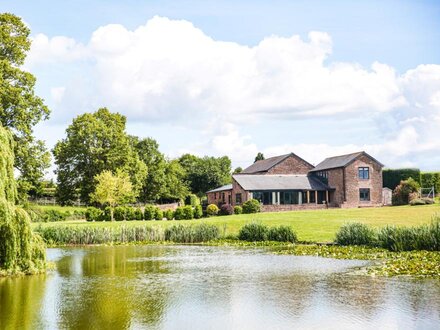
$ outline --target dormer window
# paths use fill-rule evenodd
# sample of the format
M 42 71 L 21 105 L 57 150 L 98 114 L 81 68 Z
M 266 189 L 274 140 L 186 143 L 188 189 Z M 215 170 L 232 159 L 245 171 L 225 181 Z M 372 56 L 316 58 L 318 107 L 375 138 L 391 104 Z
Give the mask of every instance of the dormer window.
M 359 167 L 358 169 L 358 173 L 359 179 L 368 180 L 369 178 L 369 167 Z

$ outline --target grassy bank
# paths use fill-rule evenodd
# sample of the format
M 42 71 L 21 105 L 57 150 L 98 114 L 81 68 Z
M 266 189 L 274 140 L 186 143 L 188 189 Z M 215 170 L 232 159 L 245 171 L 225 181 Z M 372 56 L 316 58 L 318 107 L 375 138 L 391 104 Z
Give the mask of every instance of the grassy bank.
M 367 224 L 373 227 L 382 227 L 387 225 L 406 226 L 412 226 L 429 223 L 435 213 L 440 213 L 440 205 L 386 207 L 376 208 L 315 210 L 269 213 L 247 214 L 215 217 L 202 220 L 206 223 L 216 225 L 219 229 L 222 236 L 236 236 L 240 228 L 251 221 L 256 220 L 269 226 L 278 226 L 283 225 L 293 227 L 300 241 L 315 242 L 330 242 L 334 240 L 336 231 L 346 222 L 359 222 Z M 176 220 L 171 221 L 149 221 L 99 222 L 89 223 L 85 221 L 68 221 L 57 223 L 41 223 L 42 228 L 67 226 L 71 227 L 106 228 L 117 228 L 122 226 L 135 227 L 141 224 L 147 224 L 152 227 L 164 229 L 177 223 L 186 225 L 199 223 L 201 220 Z M 35 229 L 40 224 L 33 224 Z

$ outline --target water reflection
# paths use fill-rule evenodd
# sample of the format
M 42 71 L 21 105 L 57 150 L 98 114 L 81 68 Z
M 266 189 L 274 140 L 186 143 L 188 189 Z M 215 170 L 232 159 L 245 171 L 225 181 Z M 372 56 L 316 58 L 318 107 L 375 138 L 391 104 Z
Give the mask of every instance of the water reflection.
M 366 264 L 362 261 L 335 260 L 313 257 L 277 256 L 260 250 L 188 246 L 117 246 L 113 247 L 101 247 L 49 249 L 49 258 L 56 261 L 58 271 L 44 276 L 34 276 L 10 279 L 0 279 L 0 329 L 54 329 L 58 328 L 79 329 L 124 329 L 133 328 L 200 329 L 216 329 L 233 328 L 237 329 L 348 328 L 437 328 L 440 323 L 440 282 L 435 280 L 418 280 L 406 278 L 390 279 L 350 275 L 349 270 Z

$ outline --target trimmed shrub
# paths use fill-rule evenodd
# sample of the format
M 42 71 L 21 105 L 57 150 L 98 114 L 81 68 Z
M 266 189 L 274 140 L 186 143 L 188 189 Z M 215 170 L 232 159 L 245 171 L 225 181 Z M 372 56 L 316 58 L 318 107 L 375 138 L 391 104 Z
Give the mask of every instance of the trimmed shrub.
M 261 205 L 259 201 L 255 199 L 251 199 L 243 203 L 242 210 L 243 208 L 243 213 L 248 214 L 261 212 Z
M 126 215 L 127 209 L 125 207 L 121 206 L 118 206 L 114 208 L 114 212 L 113 217 L 114 215 L 114 220 L 119 221 L 127 220 L 126 219 Z
M 194 217 L 195 219 L 199 219 L 203 217 L 203 210 L 201 205 L 196 205 L 194 208 Z
M 103 211 L 100 216 L 99 221 L 111 221 L 111 207 L 106 207 Z
M 194 218 L 194 212 L 192 206 L 187 205 L 189 206 L 185 206 L 181 209 L 183 209 L 183 219 L 188 220 L 190 220 Z
M 135 208 L 134 211 L 134 219 L 132 220 L 143 220 L 143 213 L 141 208 Z
M 218 226 L 202 223 L 195 225 L 184 225 L 182 224 L 174 225 L 165 229 L 165 240 L 180 243 L 192 243 L 203 242 L 213 240 L 219 238 L 219 231 Z
M 267 236 L 268 240 L 272 241 L 287 242 L 296 243 L 297 241 L 297 236 L 293 229 L 287 226 L 281 226 L 283 225 L 276 227 L 270 227 Z
M 157 220 L 162 220 L 164 216 L 163 215 L 163 211 L 158 207 L 155 208 L 155 213 L 154 218 Z
M 174 211 L 170 209 L 166 210 L 164 212 L 164 217 L 168 220 L 173 220 L 174 218 Z
M 126 218 L 124 218 L 128 221 L 133 220 L 137 220 L 136 212 L 136 208 L 132 207 L 126 207 Z
M 260 223 L 254 222 L 242 226 L 239 231 L 238 238 L 241 240 L 253 242 L 256 241 L 263 241 L 267 240 L 268 235 L 268 231 L 269 231 L 267 226 Z
M 243 212 L 243 210 L 241 206 L 235 206 L 234 209 L 234 214 L 242 214 Z
M 175 220 L 180 220 L 184 219 L 183 212 L 184 214 L 183 209 L 183 207 L 177 207 L 174 213 L 174 216 Z
M 336 234 L 336 243 L 340 245 L 373 245 L 375 241 L 375 234 L 373 230 L 368 226 L 364 224 L 360 223 L 347 223 L 342 226 Z
M 216 216 L 218 214 L 219 210 L 218 206 L 214 204 L 209 204 L 206 209 L 206 212 L 208 217 L 212 216 Z
M 146 205 L 144 209 L 144 220 L 153 220 L 155 216 L 155 207 L 151 205 Z
M 228 204 L 223 204 L 220 208 L 220 215 L 232 215 L 234 213 L 234 209 L 233 209 L 232 205 Z
M 100 221 L 101 214 L 104 212 L 100 209 L 93 207 L 88 207 L 85 213 L 86 220 L 89 221 Z
M 198 205 L 200 205 L 200 200 L 198 196 L 194 194 L 191 194 L 187 196 L 185 200 L 185 205 L 189 205 L 194 207 Z

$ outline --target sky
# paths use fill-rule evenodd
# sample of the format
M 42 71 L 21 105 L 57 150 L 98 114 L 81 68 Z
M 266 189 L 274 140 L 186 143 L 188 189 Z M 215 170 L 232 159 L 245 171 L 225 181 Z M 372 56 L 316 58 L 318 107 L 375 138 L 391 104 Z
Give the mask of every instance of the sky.
M 258 0 L 204 1 L 187 0 L 173 1 L 126 1 L 104 0 L 50 1 L 2 0 L 0 10 L 20 16 L 31 29 L 32 46 L 24 67 L 37 77 L 36 90 L 52 111 L 51 118 L 35 127 L 35 133 L 51 149 L 57 141 L 65 137 L 65 130 L 75 116 L 104 107 L 126 115 L 128 134 L 157 139 L 163 152 L 171 159 L 187 152 L 203 156 L 230 156 L 234 167 L 250 165 L 259 151 L 267 157 L 293 152 L 315 165 L 327 157 L 364 150 L 390 168 L 418 167 L 426 171 L 440 169 L 440 1 L 262 1 Z M 53 165 L 47 177 L 53 176 Z

